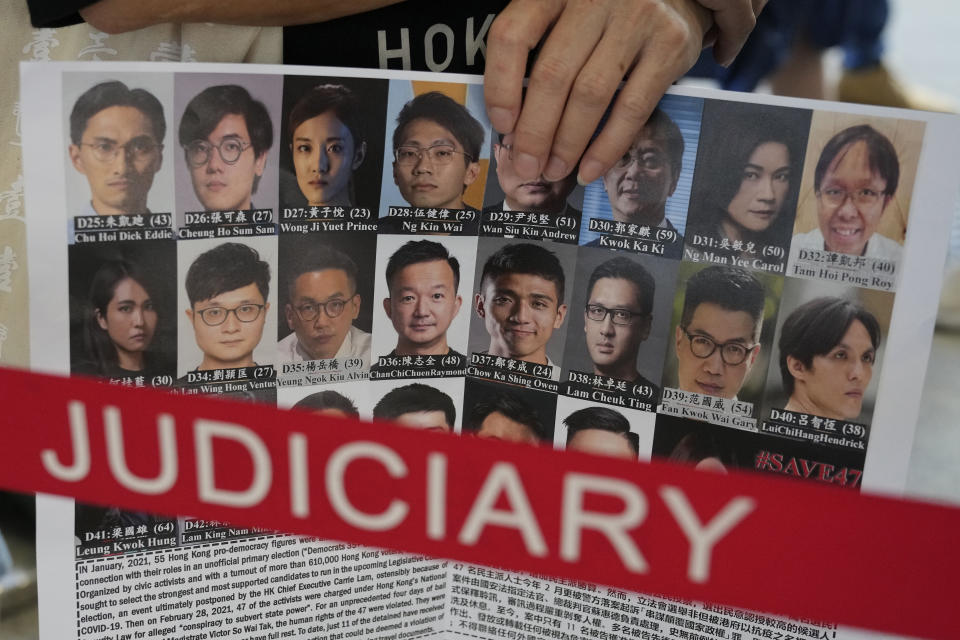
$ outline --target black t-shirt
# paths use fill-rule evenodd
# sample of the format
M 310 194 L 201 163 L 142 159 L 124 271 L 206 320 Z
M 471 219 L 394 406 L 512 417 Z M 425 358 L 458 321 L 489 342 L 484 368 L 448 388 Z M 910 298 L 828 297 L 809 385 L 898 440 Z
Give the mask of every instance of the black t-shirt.
M 284 28 L 284 63 L 369 68 L 397 69 L 482 74 L 484 68 L 487 36 L 495 15 L 507 5 L 509 0 L 491 0 L 459 2 L 445 2 L 434 0 L 409 0 L 372 11 L 321 23 Z
M 461 2 L 439 2 L 435 0 L 408 0 L 383 8 L 325 22 L 284 28 L 284 63 L 293 64 L 433 71 L 482 74 L 485 62 L 486 38 L 495 15 L 507 5 L 510 0 L 488 0 Z M 34 27 L 61 27 L 82 22 L 78 11 L 96 0 L 26 0 Z
M 93 3 L 97 0 L 27 0 L 28 9 L 30 14 L 32 26 L 39 28 L 55 28 L 73 25 L 83 21 L 77 11 Z

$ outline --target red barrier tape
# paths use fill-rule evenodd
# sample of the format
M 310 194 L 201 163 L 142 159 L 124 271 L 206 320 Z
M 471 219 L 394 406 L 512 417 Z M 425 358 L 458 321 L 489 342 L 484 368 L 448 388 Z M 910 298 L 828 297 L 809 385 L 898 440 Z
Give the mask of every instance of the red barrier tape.
M 960 509 L 869 496 L 747 474 L 716 475 L 663 464 L 642 464 L 432 433 L 149 390 L 122 389 L 95 382 L 0 369 L 1 445 L 0 485 L 13 490 L 62 494 L 86 501 L 169 514 L 184 514 L 608 585 L 622 588 L 938 639 L 960 637 L 952 580 L 960 571 Z

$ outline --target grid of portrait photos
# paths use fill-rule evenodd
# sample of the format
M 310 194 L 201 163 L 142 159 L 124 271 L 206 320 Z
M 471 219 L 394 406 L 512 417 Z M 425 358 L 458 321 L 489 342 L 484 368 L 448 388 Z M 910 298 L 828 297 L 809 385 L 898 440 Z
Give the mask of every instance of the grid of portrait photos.
M 120 385 L 166 387 L 185 394 L 211 394 L 321 414 L 391 421 L 414 428 L 634 459 L 662 458 L 717 472 L 746 469 L 857 490 L 863 467 L 923 135 L 924 122 L 674 95 L 666 95 L 625 155 L 600 180 L 581 188 L 573 175 L 564 181 L 524 180 L 513 171 L 511 145 L 486 120 L 481 85 L 389 78 L 187 72 L 125 73 L 64 72 L 63 105 L 69 268 L 71 366 L 73 373 L 98 376 Z M 151 516 L 102 509 L 77 518 L 78 527 L 151 533 L 149 546 L 175 545 L 179 536 L 223 534 L 218 523 L 155 521 Z

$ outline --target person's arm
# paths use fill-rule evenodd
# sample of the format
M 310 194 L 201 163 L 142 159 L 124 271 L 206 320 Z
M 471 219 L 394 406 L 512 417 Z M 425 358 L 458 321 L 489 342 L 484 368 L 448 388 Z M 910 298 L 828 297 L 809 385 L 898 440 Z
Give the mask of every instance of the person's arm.
M 729 62 L 742 46 L 766 0 L 513 0 L 494 22 L 489 32 L 485 78 L 485 96 L 491 123 L 498 132 L 512 134 L 514 169 L 526 180 L 542 174 L 554 182 L 571 173 L 583 153 L 578 176 L 583 184 L 599 178 L 627 149 L 668 87 L 695 63 L 703 46 L 716 43 L 715 54 L 721 62 Z M 543 42 L 532 71 L 526 95 L 522 97 L 522 81 L 529 52 Z M 625 84 L 601 132 L 591 144 L 590 139 L 622 80 Z
M 266 2 L 262 0 L 99 0 L 80 10 L 80 14 L 87 23 L 102 31 L 109 33 L 120 33 L 163 23 L 211 22 L 225 24 L 276 26 L 315 23 L 365 12 L 402 1 L 398 0 L 282 0 L 278 2 Z

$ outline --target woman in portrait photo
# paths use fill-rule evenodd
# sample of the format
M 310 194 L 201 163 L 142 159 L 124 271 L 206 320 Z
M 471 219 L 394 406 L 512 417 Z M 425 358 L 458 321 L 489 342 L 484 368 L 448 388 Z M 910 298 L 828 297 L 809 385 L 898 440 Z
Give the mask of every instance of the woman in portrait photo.
M 290 146 L 298 186 L 309 206 L 350 206 L 355 204 L 352 181 L 353 173 L 363 162 L 366 156 L 367 145 L 360 117 L 360 105 L 354 92 L 345 86 L 337 84 L 324 84 L 312 88 L 295 103 L 289 115 Z
M 717 255 L 757 259 L 765 263 L 784 264 L 795 213 L 806 128 L 773 116 L 752 118 L 740 117 L 717 123 L 719 130 L 709 136 L 712 140 L 702 141 L 691 202 L 687 245 Z M 697 244 L 694 237 L 713 239 Z M 772 247 L 781 247 L 782 251 L 772 251 Z
M 110 260 L 101 265 L 94 275 L 90 286 L 85 324 L 85 348 L 88 360 L 76 369 L 76 373 L 114 378 L 136 376 L 152 377 L 163 370 L 158 358 L 150 349 L 157 329 L 158 313 L 148 280 L 135 264 L 122 260 Z
M 779 361 L 784 390 L 789 399 L 783 409 L 838 420 L 855 420 L 861 415 L 864 396 L 871 379 L 881 336 L 879 323 L 873 314 L 856 303 L 838 297 L 821 297 L 807 302 L 793 311 L 783 323 L 779 340 Z

